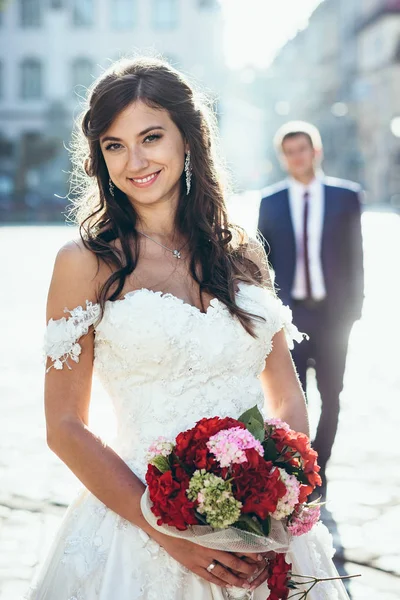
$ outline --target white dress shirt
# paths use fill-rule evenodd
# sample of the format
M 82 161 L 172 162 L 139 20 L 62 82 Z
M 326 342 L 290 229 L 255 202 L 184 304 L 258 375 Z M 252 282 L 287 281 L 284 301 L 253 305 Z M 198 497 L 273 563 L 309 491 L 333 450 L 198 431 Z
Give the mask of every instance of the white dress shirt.
M 289 178 L 289 203 L 296 244 L 296 262 L 294 282 L 292 290 L 292 298 L 301 300 L 307 297 L 304 256 L 303 233 L 304 203 L 304 195 L 307 190 L 309 194 L 308 239 L 309 270 L 310 278 L 312 299 L 321 300 L 326 297 L 326 291 L 321 260 L 321 246 L 324 215 L 324 188 L 322 178 L 316 178 L 307 186 L 292 178 Z

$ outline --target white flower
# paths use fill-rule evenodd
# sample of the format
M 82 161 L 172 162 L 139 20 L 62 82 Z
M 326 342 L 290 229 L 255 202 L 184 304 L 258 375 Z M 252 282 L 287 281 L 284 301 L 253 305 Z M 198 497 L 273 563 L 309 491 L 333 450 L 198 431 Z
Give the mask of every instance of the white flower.
M 286 492 L 284 496 L 278 500 L 277 506 L 275 512 L 271 515 L 275 520 L 280 520 L 292 513 L 299 499 L 300 489 L 300 484 L 296 477 L 287 473 L 284 469 L 278 468 L 282 482 L 286 485 Z
M 63 369 L 63 365 L 61 361 L 58 358 L 55 362 L 54 360 L 54 365 L 53 365 L 55 369 L 59 370 Z

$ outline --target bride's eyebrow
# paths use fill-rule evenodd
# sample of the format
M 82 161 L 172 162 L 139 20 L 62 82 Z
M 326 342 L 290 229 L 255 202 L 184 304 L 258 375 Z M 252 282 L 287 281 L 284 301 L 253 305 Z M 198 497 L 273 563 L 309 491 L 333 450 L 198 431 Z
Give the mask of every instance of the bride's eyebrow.
M 160 129 L 165 131 L 165 128 L 161 126 L 152 126 L 147 128 L 138 134 L 138 137 L 140 137 L 153 130 L 160 130 Z
M 145 129 L 138 134 L 137 137 L 140 137 L 153 130 L 164 130 L 165 132 L 165 128 L 161 126 L 150 126 Z M 102 138 L 101 137 L 100 142 L 101 144 L 107 141 L 117 142 L 121 142 L 124 141 L 120 138 L 112 136 L 106 136 Z

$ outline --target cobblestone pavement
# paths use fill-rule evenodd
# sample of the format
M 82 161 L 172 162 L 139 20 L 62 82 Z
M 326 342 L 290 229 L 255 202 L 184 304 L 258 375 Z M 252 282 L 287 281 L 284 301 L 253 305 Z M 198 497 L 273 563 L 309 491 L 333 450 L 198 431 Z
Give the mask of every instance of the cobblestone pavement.
M 394 214 L 366 213 L 363 217 L 367 277 L 366 296 L 363 318 L 353 329 L 347 366 L 339 432 L 329 472 L 329 496 L 324 518 L 334 535 L 339 567 L 343 573 L 361 573 L 362 577 L 353 581 L 349 587 L 353 600 L 394 600 L 400 598 L 400 518 L 399 421 L 400 377 L 398 343 L 400 336 L 399 298 L 400 218 Z M 42 401 L 43 373 L 41 346 L 45 315 L 45 299 L 55 252 L 61 244 L 75 235 L 75 231 L 64 227 L 0 227 L 0 329 L 3 333 L 0 356 L 0 600 L 16 600 L 22 597 L 58 526 L 66 505 L 77 490 L 78 482 L 68 469 L 46 448 Z M 106 397 L 96 383 L 93 392 L 92 427 L 107 439 L 113 436 L 108 423 L 113 416 Z M 243 223 L 247 218 L 250 230 L 254 224 L 254 203 L 250 195 L 244 206 L 242 199 L 233 204 L 233 211 Z M 315 428 L 319 399 L 316 389 L 310 398 L 311 425 Z

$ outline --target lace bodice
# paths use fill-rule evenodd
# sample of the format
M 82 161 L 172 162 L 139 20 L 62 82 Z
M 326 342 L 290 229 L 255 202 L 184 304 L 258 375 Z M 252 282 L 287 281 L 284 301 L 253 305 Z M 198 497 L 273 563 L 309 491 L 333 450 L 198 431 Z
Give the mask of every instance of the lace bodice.
M 265 321 L 255 321 L 256 339 L 247 333 L 240 323 L 219 300 L 213 299 L 206 313 L 172 295 L 143 289 L 127 293 L 123 299 L 113 302 L 107 302 L 102 320 L 98 323 L 100 306 L 87 302 L 86 308 L 79 307 L 69 311 L 70 317 L 48 322 L 45 339 L 45 354 L 51 357 L 55 369 L 73 368 L 73 362 L 78 362 L 81 351 L 79 339 L 88 332 L 90 326 L 95 324 L 94 368 L 112 400 L 115 408 L 118 426 L 117 451 L 143 481 L 146 468 L 146 450 L 153 440 L 160 435 L 173 439 L 179 431 L 189 428 L 200 418 L 214 416 L 236 416 L 256 404 L 262 409 L 264 400 L 258 377 L 264 368 L 265 360 L 272 348 L 272 337 L 284 326 L 290 347 L 293 339 L 300 341 L 302 336 L 291 323 L 291 312 L 271 292 L 253 285 L 240 283 L 236 302 L 249 312 L 265 317 Z

